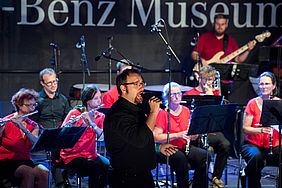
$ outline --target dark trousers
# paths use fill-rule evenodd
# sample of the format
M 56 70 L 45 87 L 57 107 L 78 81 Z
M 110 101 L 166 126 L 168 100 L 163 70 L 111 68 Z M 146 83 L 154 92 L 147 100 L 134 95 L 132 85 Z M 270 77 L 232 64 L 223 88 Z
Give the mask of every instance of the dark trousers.
M 110 184 L 109 184 L 111 188 L 153 188 L 155 187 L 153 178 L 150 170 L 146 171 L 139 172 L 137 173 L 131 170 L 125 170 L 127 169 L 120 170 L 114 169 L 109 173 Z
M 261 186 L 260 179 L 261 181 L 261 172 L 265 165 L 267 164 L 271 165 L 278 166 L 279 160 L 278 155 L 279 157 L 279 151 L 278 147 L 273 148 L 273 155 L 269 155 L 269 150 L 270 149 L 266 148 L 259 147 L 247 141 L 245 141 L 245 143 L 242 147 L 242 156 L 246 161 L 247 162 L 247 166 L 245 169 L 246 177 L 247 175 L 248 188 L 260 188 Z
M 208 134 L 207 141 L 210 146 L 212 146 L 216 154 L 215 166 L 214 167 L 213 177 L 217 177 L 219 180 L 222 176 L 222 174 L 225 167 L 227 163 L 227 158 L 228 158 L 231 146 L 230 143 L 225 137 L 222 132 L 214 132 L 216 133 L 212 133 Z
M 100 156 L 95 159 L 80 158 L 76 158 L 66 165 L 66 167 L 73 169 L 81 176 L 87 176 L 89 177 L 88 182 L 89 188 L 102 188 L 106 186 L 107 184 L 107 174 L 109 166 L 109 160 L 101 156 Z
M 169 165 L 170 163 L 172 169 L 176 172 L 176 176 L 177 186 L 179 188 L 187 188 L 188 186 L 188 165 L 191 166 L 191 169 L 195 169 L 193 181 L 193 185 L 192 186 L 196 188 L 205 188 L 207 187 L 206 170 L 206 164 L 207 152 L 201 148 L 190 145 L 190 149 L 188 155 L 186 156 L 185 152 L 181 150 L 178 151 L 174 154 L 169 157 Z M 162 154 L 159 152 L 157 152 L 157 162 L 164 163 L 166 163 L 166 156 Z

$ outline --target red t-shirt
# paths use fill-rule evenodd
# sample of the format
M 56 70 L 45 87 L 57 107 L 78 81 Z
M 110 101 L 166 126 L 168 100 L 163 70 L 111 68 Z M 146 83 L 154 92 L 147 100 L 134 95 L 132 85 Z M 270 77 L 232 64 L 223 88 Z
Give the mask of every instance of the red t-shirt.
M 204 60 L 209 60 L 217 53 L 221 51 L 224 51 L 223 46 L 223 38 L 218 40 L 213 32 L 208 32 L 203 34 L 199 37 L 198 44 L 198 49 L 201 56 L 201 58 L 206 59 Z M 222 58 L 230 54 L 238 49 L 238 47 L 236 41 L 230 36 L 228 36 L 228 45 L 226 49 L 226 53 L 220 58 Z M 193 51 L 197 51 L 196 46 L 193 50 Z
M 180 114 L 178 116 L 170 115 L 170 133 L 176 133 L 187 130 L 188 128 L 189 121 L 191 112 L 190 111 L 187 107 L 183 106 L 182 105 L 182 110 Z M 163 133 L 167 133 L 168 117 L 168 112 L 163 110 L 160 110 L 157 116 L 155 125 L 163 129 Z M 182 139 L 177 139 L 170 141 L 170 145 L 171 144 L 175 145 L 180 149 L 186 146 L 186 140 Z
M 103 108 L 109 108 L 118 100 L 119 96 L 118 91 L 116 86 L 114 87 L 105 93 L 104 97 L 103 98 L 103 104 L 104 104 Z
M 252 128 L 253 127 L 257 127 L 259 126 L 255 125 L 260 123 L 261 113 L 261 111 L 258 105 L 257 100 L 259 98 L 254 98 L 249 101 L 245 110 L 245 114 L 246 113 L 253 116 Z M 261 134 L 247 135 L 246 138 L 247 140 L 256 145 L 261 147 L 268 148 L 269 148 L 270 134 L 266 133 L 259 133 Z M 279 132 L 275 130 L 273 130 L 273 134 L 272 141 L 273 147 L 275 147 L 279 145 Z
M 91 159 L 95 159 L 97 158 L 96 149 L 96 145 L 95 141 L 96 137 L 96 132 L 90 127 L 88 127 L 78 141 L 74 147 L 69 149 L 65 149 L 61 150 L 60 154 L 62 161 L 63 159 L 64 164 L 68 164 L 70 162 L 74 159 L 80 157 Z M 103 122 L 105 117 L 104 113 L 96 112 L 96 118 L 95 123 L 98 127 L 102 129 L 103 127 Z M 82 114 L 76 109 L 70 111 L 63 123 L 64 124 L 70 120 L 70 117 L 76 117 Z M 79 119 L 76 124 L 75 126 L 85 126 L 85 125 L 82 119 Z
M 189 90 L 184 93 L 184 95 L 202 95 L 206 93 L 198 91 L 196 88 L 192 88 L 194 89 Z M 219 90 L 215 90 L 214 92 L 213 90 L 213 95 L 218 96 L 219 96 Z
M 246 107 L 245 112 L 246 113 L 253 116 L 253 118 L 252 125 L 250 126 L 257 128 L 258 126 L 254 124 L 258 124 L 260 123 L 261 115 L 261 111 L 259 107 L 257 102 L 257 98 L 254 98 L 249 101 Z M 246 139 L 252 143 L 258 146 L 266 148 L 269 148 L 270 136 L 270 134 L 266 133 L 259 133 L 261 134 L 250 135 L 246 135 Z M 279 145 L 279 132 L 275 130 L 273 130 L 273 147 L 275 147 Z
M 2 136 L 2 143 L 0 140 L 0 160 L 6 160 L 4 159 L 13 160 L 31 160 L 30 153 L 32 146 L 33 146 L 29 140 L 26 136 L 26 135 L 22 136 L 21 130 L 17 127 L 15 125 L 13 122 L 10 121 L 5 124 L 5 129 Z M 33 130 L 37 125 L 38 124 L 28 118 L 27 117 L 25 121 L 26 123 L 26 127 L 31 133 Z M 13 114 L 9 115 L 2 119 L 4 120 L 12 118 L 15 115 Z

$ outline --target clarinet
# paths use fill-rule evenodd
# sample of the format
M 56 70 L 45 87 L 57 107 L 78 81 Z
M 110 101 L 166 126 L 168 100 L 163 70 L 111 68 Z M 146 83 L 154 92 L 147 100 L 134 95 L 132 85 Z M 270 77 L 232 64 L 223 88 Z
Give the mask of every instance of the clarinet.
M 271 155 L 273 154 L 273 130 L 272 128 L 270 135 L 270 143 L 269 141 L 270 150 L 268 154 Z
M 191 113 L 187 129 L 187 134 L 189 130 L 189 126 L 191 122 L 193 112 L 195 108 L 195 101 L 193 98 L 191 101 L 190 107 L 191 105 Z M 185 154 L 188 155 L 190 150 L 190 139 L 187 139 L 186 142 L 185 150 Z

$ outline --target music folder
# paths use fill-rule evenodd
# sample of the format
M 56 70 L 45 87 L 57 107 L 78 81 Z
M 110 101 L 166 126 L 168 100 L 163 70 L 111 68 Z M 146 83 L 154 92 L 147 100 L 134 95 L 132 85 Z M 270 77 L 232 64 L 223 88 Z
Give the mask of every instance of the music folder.
M 45 150 L 46 151 L 52 151 L 56 149 L 61 149 L 72 148 L 77 142 L 87 128 L 87 126 L 80 126 L 78 127 L 70 127 L 50 128 L 46 129 L 42 131 L 34 145 L 33 144 L 32 152 Z
M 219 132 L 223 132 L 225 128 L 226 129 L 230 129 L 233 122 L 237 104 L 226 104 L 222 105 L 209 105 L 196 107 L 194 111 L 192 113 L 190 119 L 191 117 L 188 133 L 188 135 L 203 134 L 208 133 Z
M 274 125 L 278 125 L 282 124 L 282 100 L 263 100 L 262 110 L 260 124 L 262 124 L 262 126 L 266 126 L 267 127 Z
M 207 95 L 183 95 L 182 100 L 186 102 L 181 102 L 183 105 L 188 107 L 189 109 L 191 106 L 191 102 L 193 101 L 195 106 L 213 105 L 219 105 L 221 104 L 223 100 L 223 96 Z

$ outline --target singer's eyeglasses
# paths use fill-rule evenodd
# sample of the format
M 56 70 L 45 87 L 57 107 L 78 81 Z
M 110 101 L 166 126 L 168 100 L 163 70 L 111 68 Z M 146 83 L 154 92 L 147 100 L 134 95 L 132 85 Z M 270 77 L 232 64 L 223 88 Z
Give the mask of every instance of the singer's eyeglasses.
M 141 87 L 145 87 L 146 85 L 147 84 L 143 82 L 139 83 L 137 80 L 137 82 L 123 83 L 120 85 L 132 85 Z
M 27 107 L 33 106 L 31 107 L 37 107 L 38 105 L 38 103 L 32 103 L 30 104 L 22 104 Z
M 59 81 L 59 79 L 57 77 L 56 80 L 45 83 L 45 82 L 43 83 L 49 87 L 53 85 L 56 85 Z

